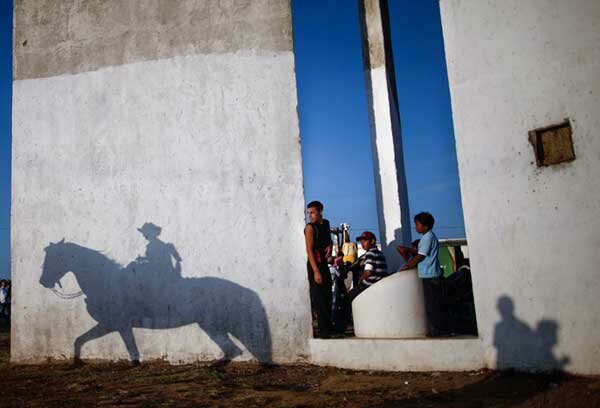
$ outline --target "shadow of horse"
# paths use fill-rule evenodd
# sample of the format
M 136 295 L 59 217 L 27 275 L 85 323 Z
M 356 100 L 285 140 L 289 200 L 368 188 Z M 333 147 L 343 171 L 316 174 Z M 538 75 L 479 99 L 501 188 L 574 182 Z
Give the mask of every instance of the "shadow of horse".
M 47 246 L 40 285 L 53 290 L 67 272 L 73 272 L 84 296 L 88 312 L 97 324 L 74 341 L 74 359 L 79 362 L 82 347 L 85 343 L 113 332 L 119 333 L 133 362 L 139 362 L 139 353 L 132 328 L 167 329 L 196 323 L 223 351 L 222 361 L 228 361 L 241 354 L 242 350 L 231 340 L 230 335 L 237 339 L 260 362 L 269 364 L 272 360 L 271 336 L 267 316 L 260 298 L 254 291 L 227 280 L 213 277 L 185 278 L 168 274 L 150 265 L 140 268 L 135 267 L 135 261 L 125 268 L 100 252 L 64 241 Z

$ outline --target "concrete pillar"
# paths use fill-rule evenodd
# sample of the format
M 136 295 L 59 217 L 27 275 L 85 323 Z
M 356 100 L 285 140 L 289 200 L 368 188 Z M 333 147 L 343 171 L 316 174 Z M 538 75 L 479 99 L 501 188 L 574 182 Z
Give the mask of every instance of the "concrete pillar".
M 403 262 L 394 248 L 399 244 L 409 244 L 411 240 L 409 210 L 403 160 L 400 123 L 391 46 L 387 0 L 359 0 L 359 10 L 362 38 L 363 58 L 370 120 L 371 136 L 381 244 L 390 268 L 396 269 Z
M 391 272 L 395 271 L 404 262 L 395 249 L 398 244 L 409 245 L 411 238 L 407 188 L 404 168 L 400 121 L 390 36 L 389 16 L 387 0 L 359 0 L 359 12 L 361 25 L 363 57 L 370 121 L 371 136 L 381 244 Z M 387 306 L 403 311 L 393 314 L 398 318 L 393 328 L 384 328 L 387 323 L 377 326 L 359 326 L 358 336 L 371 337 L 416 337 L 424 335 L 425 322 L 423 294 L 421 282 L 414 269 L 403 273 L 394 280 L 396 284 L 381 282 L 381 291 L 390 286 L 388 296 L 381 296 Z M 403 298 L 401 305 L 391 301 L 396 298 Z M 371 303 L 370 299 L 364 299 L 365 302 Z

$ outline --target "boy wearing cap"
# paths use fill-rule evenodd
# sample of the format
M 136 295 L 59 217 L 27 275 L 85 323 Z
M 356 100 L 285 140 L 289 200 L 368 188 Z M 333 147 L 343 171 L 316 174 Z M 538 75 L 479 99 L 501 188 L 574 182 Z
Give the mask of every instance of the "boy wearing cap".
M 361 243 L 362 248 L 366 251 L 364 255 L 360 257 L 357 262 L 363 271 L 360 277 L 358 285 L 351 290 L 349 294 L 350 300 L 353 301 L 358 295 L 383 278 L 388 275 L 386 259 L 383 253 L 377 248 L 375 235 L 369 231 L 364 231 L 356 240 Z
M 401 269 L 401 271 L 418 267 L 418 275 L 421 279 L 423 284 L 428 330 L 428 336 L 432 337 L 445 335 L 447 334 L 446 323 L 446 311 L 443 303 L 442 280 L 442 270 L 438 259 L 439 249 L 439 243 L 437 238 L 432 230 L 435 220 L 431 213 L 423 212 L 418 214 L 414 217 L 415 229 L 422 237 L 418 244 L 418 248 L 400 247 L 396 248 L 404 256 L 411 257 L 408 261 Z

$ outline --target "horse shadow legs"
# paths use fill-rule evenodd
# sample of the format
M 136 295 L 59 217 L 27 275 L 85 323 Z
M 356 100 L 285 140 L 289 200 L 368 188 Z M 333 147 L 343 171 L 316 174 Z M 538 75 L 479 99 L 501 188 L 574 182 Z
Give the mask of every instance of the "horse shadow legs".
M 132 327 L 130 326 L 125 328 L 120 329 L 119 332 L 124 342 L 126 347 L 129 354 L 130 360 L 134 365 L 139 365 L 139 351 L 137 347 L 133 333 Z
M 74 343 L 74 361 L 76 365 L 81 365 L 81 350 L 83 345 L 89 341 L 102 337 L 105 335 L 117 330 L 112 327 L 108 327 L 98 324 L 77 338 Z M 124 342 L 130 357 L 131 362 L 135 365 L 139 364 L 139 353 L 131 326 L 119 329 L 118 329 L 120 335 Z
M 241 349 L 235 344 L 229 336 L 227 332 L 214 332 L 206 330 L 205 332 L 210 338 L 213 341 L 217 344 L 223 353 L 223 357 L 214 364 L 221 365 L 227 363 L 231 361 L 236 357 L 243 353 Z
M 87 342 L 103 336 L 113 331 L 113 329 L 98 324 L 89 330 L 78 337 L 77 338 L 74 343 L 74 361 L 76 365 L 82 365 L 81 356 L 81 350 L 83 345 Z

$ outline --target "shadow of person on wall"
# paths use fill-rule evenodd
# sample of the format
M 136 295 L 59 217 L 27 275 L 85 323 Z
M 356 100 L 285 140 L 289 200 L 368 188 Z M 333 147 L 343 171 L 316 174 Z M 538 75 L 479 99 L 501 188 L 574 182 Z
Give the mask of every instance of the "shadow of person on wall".
M 59 297 L 68 298 L 84 295 L 87 311 L 97 324 L 74 341 L 74 357 L 76 362 L 80 360 L 83 344 L 113 332 L 118 332 L 124 342 L 132 362 L 137 363 L 140 357 L 132 328 L 167 329 L 196 323 L 223 351 L 222 361 L 228 361 L 243 353 L 231 338 L 237 339 L 260 363 L 272 363 L 272 344 L 269 324 L 265 310 L 260 298 L 254 291 L 227 280 L 213 277 L 181 278 L 181 258 L 173 245 L 159 241 L 160 227 L 147 222 L 140 230 L 149 241 L 145 256 L 137 259 L 124 267 L 100 252 L 64 240 L 47 246 L 40 284 L 54 291 Z M 82 292 L 75 294 L 66 294 L 61 291 L 60 279 L 68 272 L 73 273 Z
M 570 360 L 568 356 L 558 359 L 554 354 L 553 349 L 558 343 L 558 336 L 559 326 L 557 322 L 547 319 L 540 320 L 537 324 L 535 329 L 530 328 L 527 324 L 516 317 L 514 311 L 514 304 L 511 298 L 505 295 L 498 298 L 497 307 L 501 320 L 494 326 L 494 345 L 497 351 L 497 368 L 501 370 L 506 369 L 520 369 L 536 371 L 561 371 Z
M 162 230 L 162 228 L 152 223 L 146 223 L 138 230 L 148 242 L 144 258 L 138 255 L 138 258 L 127 267 L 130 268 L 145 268 L 151 271 L 158 271 L 167 282 L 181 278 L 181 264 L 182 260 L 179 254 L 173 244 L 164 242 L 158 238 Z M 174 259 L 175 265 L 172 264 Z
M 497 300 L 497 308 L 502 319 L 494 326 L 494 345 L 497 350 L 497 368 L 503 371 L 482 371 L 471 374 L 475 381 L 459 388 L 448 389 L 442 392 L 436 391 L 432 393 L 423 392 L 407 398 L 393 397 L 380 406 L 391 407 L 401 406 L 407 408 L 429 406 L 446 406 L 466 408 L 478 408 L 483 406 L 504 407 L 520 406 L 527 401 L 526 405 L 531 407 L 534 398 L 558 386 L 569 378 L 560 371 L 570 362 L 568 357 L 557 358 L 552 350 L 558 343 L 559 326 L 555 321 L 547 319 L 540 320 L 533 329 L 515 315 L 514 303 L 509 296 L 504 295 Z M 523 371 L 535 371 L 535 373 Z M 441 383 L 441 387 L 447 386 Z M 542 401 L 540 406 L 544 406 Z

